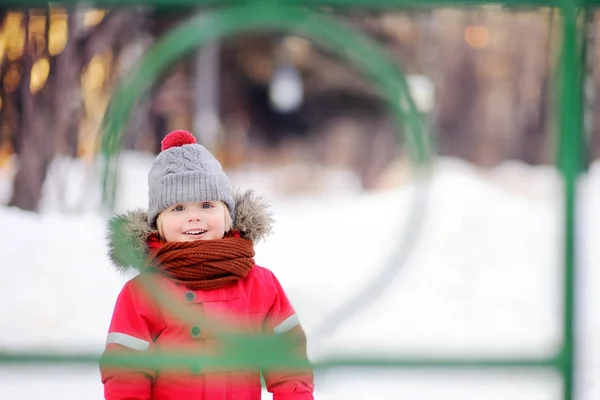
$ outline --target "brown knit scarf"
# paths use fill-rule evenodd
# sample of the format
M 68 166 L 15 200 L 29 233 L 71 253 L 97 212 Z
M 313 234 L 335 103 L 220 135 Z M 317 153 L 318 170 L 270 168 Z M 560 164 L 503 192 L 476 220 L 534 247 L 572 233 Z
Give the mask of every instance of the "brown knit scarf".
M 190 242 L 167 242 L 153 252 L 153 269 L 158 273 L 177 283 L 184 285 L 193 290 L 208 290 L 222 287 L 230 283 L 246 277 L 254 264 L 254 248 L 251 240 L 238 237 L 230 237 L 217 240 L 201 240 Z

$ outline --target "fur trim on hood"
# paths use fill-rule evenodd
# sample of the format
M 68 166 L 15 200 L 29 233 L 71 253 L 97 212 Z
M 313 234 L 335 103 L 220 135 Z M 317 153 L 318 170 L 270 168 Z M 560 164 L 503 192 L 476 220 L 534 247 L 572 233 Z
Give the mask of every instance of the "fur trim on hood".
M 147 240 L 150 234 L 156 231 L 150 227 L 147 221 L 148 212 L 139 208 L 125 213 L 114 216 L 108 223 L 108 228 L 109 256 L 116 269 L 122 272 L 127 272 L 131 269 L 138 269 L 145 264 L 148 253 Z M 235 193 L 234 198 L 236 203 L 234 224 L 232 229 L 240 232 L 241 236 L 250 239 L 255 244 L 264 239 L 272 232 L 273 218 L 266 200 L 248 189 L 248 191 Z

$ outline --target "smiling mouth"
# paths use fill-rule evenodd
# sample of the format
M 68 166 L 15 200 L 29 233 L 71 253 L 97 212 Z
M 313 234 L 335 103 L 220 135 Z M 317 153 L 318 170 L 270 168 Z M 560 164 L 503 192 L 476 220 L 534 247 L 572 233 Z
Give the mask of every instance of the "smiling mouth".
M 204 230 L 191 230 L 184 233 L 189 236 L 196 236 L 196 237 L 201 235 L 207 231 Z

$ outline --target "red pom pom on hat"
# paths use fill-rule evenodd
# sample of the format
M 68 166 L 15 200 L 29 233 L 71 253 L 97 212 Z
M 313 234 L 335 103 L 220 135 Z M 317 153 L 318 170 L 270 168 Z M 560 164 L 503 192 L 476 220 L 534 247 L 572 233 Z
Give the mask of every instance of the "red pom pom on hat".
M 178 147 L 189 144 L 195 144 L 196 140 L 194 136 L 189 132 L 184 130 L 176 130 L 166 135 L 161 142 L 161 151 L 163 151 L 173 147 Z

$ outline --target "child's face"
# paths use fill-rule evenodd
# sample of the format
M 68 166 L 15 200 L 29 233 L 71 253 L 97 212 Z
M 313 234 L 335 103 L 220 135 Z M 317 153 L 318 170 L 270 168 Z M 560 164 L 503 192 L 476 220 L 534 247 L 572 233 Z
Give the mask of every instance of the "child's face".
M 162 211 L 158 216 L 157 223 L 160 235 L 168 242 L 180 242 L 200 240 L 206 240 L 223 239 L 226 228 L 226 222 L 225 215 L 228 211 L 226 206 L 221 201 L 208 201 L 200 203 L 189 203 L 177 204 Z

